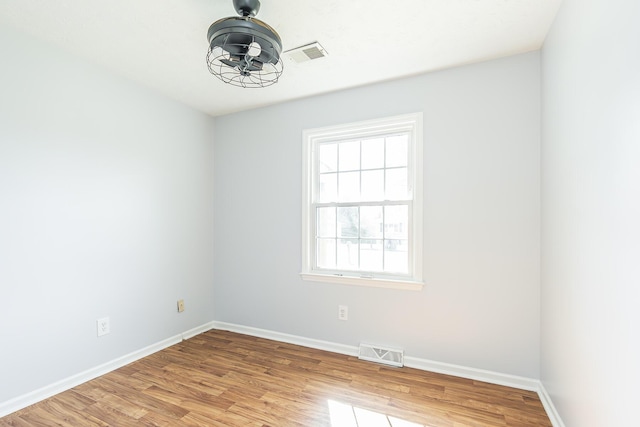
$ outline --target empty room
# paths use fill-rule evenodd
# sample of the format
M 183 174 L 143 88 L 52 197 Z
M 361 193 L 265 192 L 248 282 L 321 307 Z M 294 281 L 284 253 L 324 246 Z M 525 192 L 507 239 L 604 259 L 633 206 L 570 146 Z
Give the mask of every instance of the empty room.
M 138 0 L 90 1 L 0 0 L 0 426 L 218 426 L 429 427 L 492 426 L 614 427 L 638 425 L 640 334 L 640 72 L 640 2 L 633 0 L 350 0 Z

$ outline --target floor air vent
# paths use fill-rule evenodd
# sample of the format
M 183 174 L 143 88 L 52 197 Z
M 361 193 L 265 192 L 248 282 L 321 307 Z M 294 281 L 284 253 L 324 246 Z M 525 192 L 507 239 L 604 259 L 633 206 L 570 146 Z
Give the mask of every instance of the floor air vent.
M 359 348 L 359 353 L 358 358 L 360 359 L 389 365 L 399 367 L 403 367 L 403 351 L 394 349 L 384 348 L 365 344 L 361 344 Z

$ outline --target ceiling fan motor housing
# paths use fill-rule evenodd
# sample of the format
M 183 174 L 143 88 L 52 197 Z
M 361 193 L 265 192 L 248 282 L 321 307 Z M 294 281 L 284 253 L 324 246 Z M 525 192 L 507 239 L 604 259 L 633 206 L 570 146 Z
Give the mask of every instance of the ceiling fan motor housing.
M 243 57 L 248 52 L 250 44 L 254 42 L 260 45 L 260 54 L 255 58 L 262 63 L 278 63 L 282 49 L 281 40 L 277 33 L 267 24 L 257 19 L 246 18 L 242 17 L 231 17 L 229 18 L 224 18 L 215 22 L 210 26 L 207 36 L 211 50 L 218 46 L 233 56 Z

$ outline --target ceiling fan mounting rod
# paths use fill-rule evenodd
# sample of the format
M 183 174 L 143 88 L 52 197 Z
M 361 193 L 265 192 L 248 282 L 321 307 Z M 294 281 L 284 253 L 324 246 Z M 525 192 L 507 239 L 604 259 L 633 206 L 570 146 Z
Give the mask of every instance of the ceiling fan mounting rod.
M 238 14 L 244 17 L 255 17 L 259 11 L 260 7 L 260 0 L 233 0 L 234 7 Z

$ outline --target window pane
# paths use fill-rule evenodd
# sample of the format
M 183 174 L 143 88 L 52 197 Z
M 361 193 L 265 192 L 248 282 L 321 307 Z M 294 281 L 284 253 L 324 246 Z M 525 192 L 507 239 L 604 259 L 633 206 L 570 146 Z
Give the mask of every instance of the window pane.
M 354 141 L 352 142 L 345 142 L 339 144 L 339 171 L 352 171 L 360 169 L 360 145 L 359 141 Z
M 359 234 L 359 218 L 358 207 L 337 207 L 338 213 L 338 237 L 352 237 L 357 238 Z
M 366 201 L 378 201 L 384 199 L 384 170 L 374 170 L 370 171 L 363 171 L 361 174 L 361 200 Z
M 386 199 L 391 200 L 402 200 L 407 199 L 409 195 L 407 181 L 407 168 L 399 168 L 395 169 L 387 169 L 386 171 L 386 192 L 385 190 Z
M 397 206 L 386 206 L 384 209 L 385 214 L 384 237 L 386 239 L 399 239 L 408 240 L 408 205 L 399 205 Z
M 336 208 L 332 207 L 327 207 L 323 208 L 317 208 L 317 237 L 336 237 Z
M 338 151 L 337 148 L 337 144 L 319 144 L 319 169 L 320 173 L 333 172 L 337 171 L 337 162 L 338 158 L 337 155 Z
M 361 146 L 362 153 L 361 164 L 362 162 L 361 169 L 379 169 L 384 168 L 384 138 L 379 138 L 377 139 L 363 140 Z
M 408 273 L 408 205 L 399 205 L 397 206 L 386 206 L 384 210 L 385 223 L 384 227 L 385 231 L 384 250 L 384 271 L 392 273 L 400 273 L 404 274 Z
M 408 166 L 408 135 L 405 134 L 386 138 L 386 167 L 391 167 Z
M 336 267 L 336 239 L 328 239 L 319 238 L 317 241 L 317 267 L 322 268 L 332 269 Z
M 383 240 L 363 239 L 360 245 L 360 269 L 366 271 L 372 271 L 374 272 L 383 271 Z
M 360 199 L 360 172 L 340 172 L 338 175 L 339 182 L 338 186 L 339 188 L 338 193 L 340 201 L 355 201 Z
M 382 206 L 362 206 L 360 209 L 360 238 L 383 238 L 382 226 L 383 222 L 383 217 L 382 215 L 383 211 Z
M 319 193 L 318 197 L 320 202 L 331 202 L 337 200 L 337 173 L 330 173 L 328 174 L 321 174 L 319 177 Z
M 408 274 L 408 240 L 392 239 L 384 241 L 384 272 Z
M 358 239 L 338 239 L 337 250 L 337 267 L 341 269 L 352 270 L 358 270 Z

